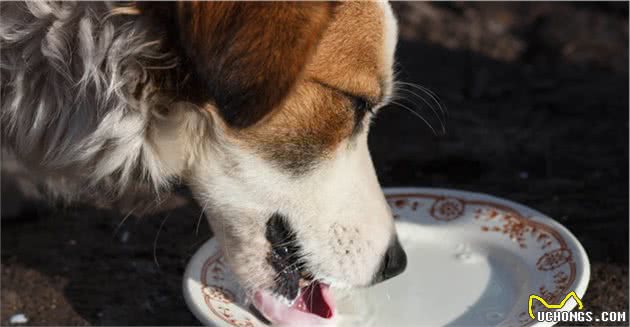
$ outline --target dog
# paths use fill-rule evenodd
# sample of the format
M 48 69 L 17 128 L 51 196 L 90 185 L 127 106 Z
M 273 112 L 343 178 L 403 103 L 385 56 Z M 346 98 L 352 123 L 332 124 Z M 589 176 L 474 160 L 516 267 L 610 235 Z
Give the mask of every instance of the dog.
M 35 181 L 68 201 L 104 196 L 113 201 L 146 186 L 157 195 L 167 193 L 175 182 L 185 182 L 204 211 L 232 271 L 257 308 L 274 325 L 302 325 L 334 319 L 335 310 L 330 288 L 364 287 L 398 275 L 406 268 L 406 256 L 396 236 L 392 215 L 380 187 L 366 143 L 371 120 L 392 97 L 394 78 L 393 68 L 397 34 L 396 21 L 389 4 L 383 2 L 303 3 L 226 2 L 130 3 L 74 2 L 2 2 L 0 25 L 2 158 L 16 158 Z

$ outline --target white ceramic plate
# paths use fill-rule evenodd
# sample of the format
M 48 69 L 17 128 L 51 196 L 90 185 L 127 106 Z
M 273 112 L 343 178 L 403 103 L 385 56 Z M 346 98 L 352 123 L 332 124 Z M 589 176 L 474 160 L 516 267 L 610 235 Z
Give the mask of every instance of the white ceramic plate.
M 571 290 L 581 298 L 587 287 L 590 271 L 589 261 L 583 247 L 567 229 L 539 212 L 513 202 L 482 194 L 442 189 L 414 188 L 392 188 L 384 190 L 395 217 L 400 240 L 408 255 L 408 267 L 402 275 L 371 288 L 337 295 L 339 326 L 548 326 L 552 323 L 535 322 L 528 314 L 528 301 L 531 294 L 539 295 L 551 304 L 560 303 Z M 184 277 L 184 292 L 187 303 L 194 314 L 204 324 L 214 326 L 265 326 L 248 308 L 244 294 L 230 273 L 214 240 L 208 240 L 191 259 Z M 560 310 L 571 310 L 577 303 L 572 299 Z M 541 309 L 540 302 L 534 301 L 534 311 Z

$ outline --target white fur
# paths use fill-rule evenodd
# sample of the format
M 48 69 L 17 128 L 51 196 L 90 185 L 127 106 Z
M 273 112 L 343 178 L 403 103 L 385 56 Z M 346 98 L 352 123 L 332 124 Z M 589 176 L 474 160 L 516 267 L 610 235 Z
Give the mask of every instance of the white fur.
M 385 71 L 385 78 L 391 81 L 393 77 L 394 55 L 398 39 L 398 24 L 391 7 L 387 1 L 379 1 L 378 4 L 382 8 L 384 20 L 384 55 L 383 59 L 384 63 L 384 67 L 387 67 L 387 71 Z M 392 94 L 393 83 L 388 83 L 385 92 L 386 98 L 388 101 Z
M 367 130 L 355 139 L 356 145 L 345 142 L 338 148 L 333 157 L 313 171 L 297 179 L 281 171 L 249 152 L 229 144 L 235 141 L 224 140 L 225 148 L 220 153 L 229 153 L 230 158 L 238 163 L 238 169 L 231 173 L 223 170 L 225 166 L 213 163 L 219 153 L 211 153 L 196 166 L 193 175 L 198 178 L 192 182 L 194 193 L 200 195 L 199 202 L 210 204 L 206 207 L 211 225 L 225 247 L 226 257 L 233 262 L 233 268 L 244 280 L 253 275 L 258 276 L 259 280 L 252 280 L 250 287 L 255 288 L 270 282 L 273 273 L 264 268 L 269 247 L 264 237 L 266 219 L 277 211 L 286 216 L 296 233 L 310 271 L 320 279 L 333 283 L 339 287 L 366 285 L 370 283 L 382 259 L 383 254 L 393 235 L 393 226 L 390 212 L 379 186 L 367 147 Z M 261 269 L 267 270 L 268 277 L 261 273 Z

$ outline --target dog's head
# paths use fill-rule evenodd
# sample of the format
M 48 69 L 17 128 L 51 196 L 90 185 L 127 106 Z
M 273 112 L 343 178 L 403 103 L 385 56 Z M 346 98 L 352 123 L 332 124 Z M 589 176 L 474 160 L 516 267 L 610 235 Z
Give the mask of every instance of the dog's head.
M 203 137 L 197 136 L 189 153 L 184 153 L 187 178 L 224 250 L 225 258 L 245 289 L 250 291 L 258 308 L 275 323 L 305 318 L 296 311 L 308 311 L 325 317 L 332 313 L 326 306 L 293 310 L 281 302 L 296 303 L 307 293 L 312 297 L 314 288 L 326 298 L 328 285 L 339 287 L 366 286 L 398 274 L 404 269 L 406 260 L 395 233 L 392 216 L 379 185 L 367 146 L 369 124 L 377 110 L 387 102 L 392 92 L 392 66 L 397 34 L 395 20 L 388 4 L 360 2 L 337 3 L 274 3 L 182 2 L 171 13 L 178 30 L 175 34 L 191 72 L 190 94 L 209 126 Z M 168 151 L 177 154 L 182 152 L 171 145 Z M 198 124 L 188 122 L 188 131 Z M 330 305 L 330 299 L 322 299 L 323 304 Z

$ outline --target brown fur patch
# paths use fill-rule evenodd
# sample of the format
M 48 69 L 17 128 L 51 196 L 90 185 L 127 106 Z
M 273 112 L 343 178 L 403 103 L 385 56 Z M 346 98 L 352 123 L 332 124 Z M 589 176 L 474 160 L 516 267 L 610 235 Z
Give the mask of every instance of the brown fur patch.
M 376 3 L 358 2 L 346 2 L 337 6 L 334 17 L 324 34 L 312 58 L 308 63 L 302 78 L 297 81 L 296 86 L 283 103 L 274 113 L 248 129 L 231 133 L 234 138 L 245 141 L 246 145 L 282 167 L 297 173 L 303 172 L 328 156 L 344 139 L 348 139 L 352 134 L 355 114 L 352 101 L 347 95 L 361 96 L 376 103 L 380 101 L 383 95 L 382 84 L 391 67 L 384 67 L 384 26 L 382 9 Z
M 348 2 L 338 7 L 333 20 L 330 24 L 306 70 L 308 78 L 315 79 L 351 94 L 362 96 L 374 102 L 378 102 L 382 96 L 382 81 L 391 67 L 384 67 L 383 57 L 384 53 L 384 19 L 382 9 L 376 3 L 362 2 Z
M 261 124 L 256 125 L 245 133 L 237 135 L 244 138 L 246 145 L 252 148 L 265 158 L 294 173 L 301 173 L 309 169 L 320 160 L 325 158 L 340 142 L 351 134 L 354 124 L 352 102 L 343 95 L 315 82 L 304 81 L 298 85 L 292 94 L 286 99 L 285 104 L 281 109 L 276 111 Z
M 214 102 L 225 120 L 233 127 L 246 127 L 256 122 L 274 108 L 278 106 L 290 91 L 301 74 L 329 21 L 333 13 L 333 7 L 330 3 L 320 2 L 216 2 L 212 1 L 190 2 L 184 1 L 177 4 L 179 36 L 187 56 L 192 62 L 197 77 L 201 82 L 202 89 L 197 91 Z

